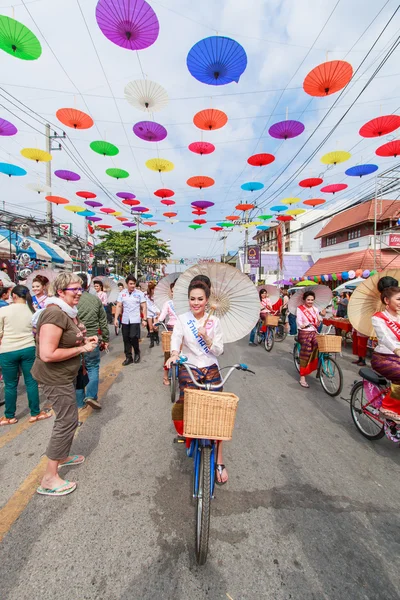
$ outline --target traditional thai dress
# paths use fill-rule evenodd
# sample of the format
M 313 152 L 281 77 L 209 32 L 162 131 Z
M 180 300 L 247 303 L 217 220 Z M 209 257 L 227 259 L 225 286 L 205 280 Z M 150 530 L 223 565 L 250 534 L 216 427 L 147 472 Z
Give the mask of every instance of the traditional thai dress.
M 318 309 L 314 307 L 309 308 L 304 305 L 302 305 L 297 308 L 297 316 L 298 338 L 301 345 L 300 354 L 300 376 L 306 376 L 318 368 L 318 354 L 317 333 L 317 329 L 321 320 Z
M 167 323 L 166 324 L 168 331 L 173 331 L 173 329 L 177 319 L 177 315 L 175 311 L 172 299 L 165 302 L 163 306 L 160 314 L 158 318 L 159 321 L 164 321 L 168 317 Z M 164 352 L 164 370 L 167 370 L 165 366 L 166 361 L 170 358 L 170 352 Z
M 378 339 L 378 345 L 375 350 L 372 357 L 371 364 L 372 368 L 384 377 L 391 381 L 391 387 L 390 391 L 383 400 L 382 405 L 382 411 L 386 416 L 390 418 L 391 414 L 398 419 L 400 419 L 400 358 L 393 352 L 400 347 L 400 317 L 395 318 L 387 311 L 375 313 L 371 320 Z
M 33 306 L 35 311 L 45 308 L 45 302 L 48 296 L 45 293 L 40 296 L 35 296 L 37 295 L 32 296 L 32 300 Z
M 265 317 L 267 314 L 271 314 L 273 310 L 271 302 L 269 298 L 266 298 L 261 300 L 260 305 L 260 313 L 259 317 L 263 324 L 261 328 L 261 331 L 265 332 L 266 330 L 266 326 L 264 322 Z

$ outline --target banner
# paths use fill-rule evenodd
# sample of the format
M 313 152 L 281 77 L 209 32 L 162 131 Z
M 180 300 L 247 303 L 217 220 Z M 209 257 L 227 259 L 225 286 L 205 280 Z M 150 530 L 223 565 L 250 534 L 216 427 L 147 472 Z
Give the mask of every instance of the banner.
M 247 261 L 250 266 L 255 267 L 259 267 L 260 259 L 260 247 L 258 246 L 249 246 L 247 249 Z

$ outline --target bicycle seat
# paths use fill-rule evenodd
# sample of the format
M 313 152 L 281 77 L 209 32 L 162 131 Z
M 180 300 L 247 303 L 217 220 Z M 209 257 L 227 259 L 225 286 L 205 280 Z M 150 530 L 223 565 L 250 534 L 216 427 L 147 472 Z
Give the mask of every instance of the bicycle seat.
M 389 383 L 386 378 L 385 378 L 381 376 L 376 372 L 372 369 L 367 367 L 362 367 L 359 371 L 359 375 L 364 379 L 365 379 L 370 382 L 380 386 L 387 386 L 390 384 Z

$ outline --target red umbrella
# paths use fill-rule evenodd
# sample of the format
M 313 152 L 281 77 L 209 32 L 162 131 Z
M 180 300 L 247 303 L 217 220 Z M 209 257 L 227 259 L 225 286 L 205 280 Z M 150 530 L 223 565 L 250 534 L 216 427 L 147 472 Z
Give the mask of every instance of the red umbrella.
M 215 109 L 207 109 L 199 112 L 194 116 L 193 121 L 196 126 L 200 129 L 205 130 L 213 130 L 221 128 L 227 123 L 228 119 L 227 115 L 223 112 L 219 110 Z
M 76 192 L 77 197 L 78 196 L 86 199 L 93 199 L 97 197 L 98 196 L 94 193 L 87 191 L 80 191 Z
M 208 222 L 204 219 L 196 219 L 194 220 L 193 221 L 193 222 L 199 225 L 202 225 Z
M 376 150 L 376 154 L 379 156 L 386 157 L 397 157 L 400 153 L 400 141 L 396 140 L 387 143 L 381 146 Z
M 172 190 L 168 189 L 159 189 L 155 191 L 154 194 L 155 195 L 161 198 L 168 198 L 174 196 L 174 192 Z
M 235 208 L 238 210 L 243 211 L 247 211 L 253 209 L 255 205 L 253 204 L 241 203 L 243 204 L 238 204 Z
M 117 209 L 105 208 L 101 208 L 100 211 L 107 214 L 111 214 L 117 211 L 115 210 Z
M 260 167 L 265 166 L 274 162 L 275 158 L 276 157 L 271 154 L 265 153 L 259 153 L 261 154 L 256 154 L 249 157 L 247 161 L 250 165 L 254 166 L 258 166 Z
M 156 225 L 156 222 L 152 221 L 143 221 L 143 224 L 148 226 L 152 226 Z
M 65 198 L 57 196 L 46 196 L 45 199 L 50 202 L 59 205 L 66 204 L 70 203 L 68 202 L 70 201 Z
M 323 183 L 323 179 L 321 178 L 309 178 L 303 180 L 299 182 L 299 186 L 303 187 L 304 188 L 311 188 L 319 185 Z
M 286 222 L 293 220 L 295 219 L 292 216 L 288 215 L 279 215 L 276 219 L 277 221 Z
M 352 77 L 353 73 L 353 68 L 348 62 L 335 60 L 323 63 L 314 68 L 306 77 L 303 83 L 303 87 L 305 92 L 312 96 L 319 97 L 323 97 L 338 92 L 348 84 Z
M 172 218 L 178 215 L 177 214 L 176 212 L 166 212 L 162 214 L 164 215 L 162 216 L 164 216 L 168 218 Z
M 162 202 L 161 203 L 167 206 L 171 206 L 175 204 L 176 204 L 176 202 L 172 200 L 164 199 L 160 201 Z
M 335 193 L 343 190 L 347 188 L 349 186 L 346 184 L 332 184 L 321 188 L 321 192 L 326 193 L 331 193 L 335 194 Z
M 99 224 L 101 225 L 97 225 L 97 229 L 102 229 L 106 230 L 107 229 L 111 229 L 112 227 L 111 225 L 103 224 Z
M 235 221 L 240 219 L 240 216 L 236 215 L 230 215 L 225 217 L 227 221 L 228 220 L 231 221 Z
M 126 199 L 122 200 L 123 205 L 124 204 L 133 207 L 131 206 L 136 206 L 140 205 L 140 200 L 134 199 Z
M 367 138 L 379 137 L 390 133 L 394 131 L 400 127 L 400 116 L 394 115 L 386 115 L 371 120 L 361 127 L 359 131 L 360 136 Z
M 307 206 L 312 206 L 313 208 L 320 205 L 324 204 L 326 201 L 327 200 L 314 198 L 315 199 L 309 199 L 304 201 L 303 204 Z
M 193 143 L 192 143 L 188 146 L 189 150 L 200 155 L 209 154 L 213 153 L 215 151 L 215 147 L 213 144 L 206 142 L 195 142 Z
M 194 176 L 196 177 L 192 177 L 187 180 L 187 184 L 192 187 L 196 187 L 200 189 L 213 186 L 215 183 L 214 179 L 204 176 Z
M 207 211 L 199 209 L 196 209 L 192 211 L 192 214 L 200 216 L 200 215 L 204 215 L 207 214 Z
M 223 230 L 223 228 L 222 227 L 214 226 L 216 227 L 211 227 L 211 230 L 218 232 Z

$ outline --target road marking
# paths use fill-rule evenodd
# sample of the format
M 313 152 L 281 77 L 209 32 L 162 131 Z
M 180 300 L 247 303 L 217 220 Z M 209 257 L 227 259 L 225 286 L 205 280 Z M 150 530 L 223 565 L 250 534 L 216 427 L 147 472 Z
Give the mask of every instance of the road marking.
M 7 433 L 0 437 L 0 449 L 10 442 L 33 425 L 37 423 L 29 423 L 29 414 L 24 420 L 20 421 L 15 425 L 11 427 Z
M 22 513 L 34 495 L 46 468 L 47 461 L 47 457 L 43 457 L 35 468 L 31 472 L 12 496 L 0 511 L 0 543 L 14 523 Z M 116 377 L 122 370 L 121 357 L 113 361 L 101 370 L 101 374 L 102 380 L 99 385 L 99 398 L 103 398 L 115 381 Z M 89 406 L 79 418 L 82 424 L 89 418 L 94 410 Z M 75 437 L 80 434 L 82 427 L 76 429 Z

